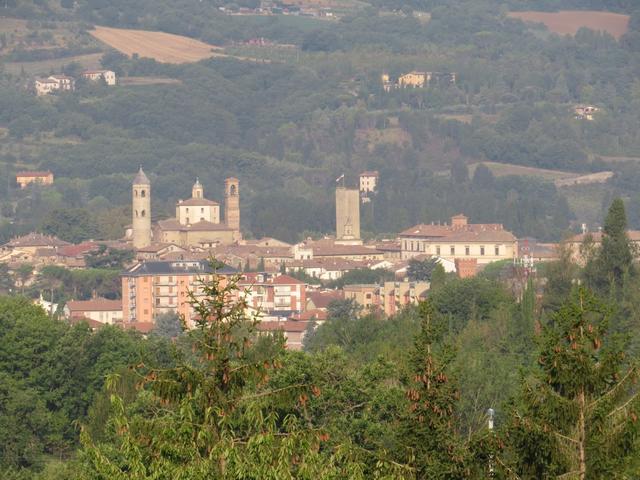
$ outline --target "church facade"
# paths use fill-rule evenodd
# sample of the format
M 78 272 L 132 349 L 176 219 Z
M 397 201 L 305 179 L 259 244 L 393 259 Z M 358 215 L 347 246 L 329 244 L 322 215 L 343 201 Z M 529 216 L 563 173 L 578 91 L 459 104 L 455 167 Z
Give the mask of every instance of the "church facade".
M 140 248 L 150 245 L 153 237 L 153 243 L 175 244 L 181 247 L 200 248 L 210 248 L 219 245 L 226 245 L 235 243 L 241 240 L 240 223 L 239 190 L 239 180 L 233 177 L 225 179 L 225 193 L 224 218 L 221 220 L 221 207 L 219 203 L 205 198 L 203 185 L 197 179 L 192 188 L 192 198 L 177 201 L 175 212 L 175 217 L 158 221 L 151 231 L 150 198 L 151 184 L 141 168 L 134 181 L 133 190 L 133 226 L 132 237 L 135 248 Z

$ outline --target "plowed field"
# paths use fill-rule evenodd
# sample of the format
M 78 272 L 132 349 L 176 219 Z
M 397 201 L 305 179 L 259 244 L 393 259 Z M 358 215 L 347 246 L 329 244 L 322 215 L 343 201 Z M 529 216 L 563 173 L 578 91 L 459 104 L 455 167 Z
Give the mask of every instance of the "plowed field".
M 615 13 L 598 11 L 565 11 L 551 12 L 522 11 L 520 12 L 510 12 L 508 16 L 531 22 L 543 23 L 552 32 L 562 35 L 575 35 L 579 28 L 584 27 L 594 30 L 607 32 L 616 38 L 620 38 L 627 31 L 629 22 L 629 16 Z
M 214 56 L 223 56 L 221 48 L 187 37 L 161 32 L 124 29 L 97 26 L 90 33 L 99 40 L 117 50 L 129 56 L 137 54 L 141 57 L 152 58 L 159 62 L 168 63 L 183 63 L 194 62 Z

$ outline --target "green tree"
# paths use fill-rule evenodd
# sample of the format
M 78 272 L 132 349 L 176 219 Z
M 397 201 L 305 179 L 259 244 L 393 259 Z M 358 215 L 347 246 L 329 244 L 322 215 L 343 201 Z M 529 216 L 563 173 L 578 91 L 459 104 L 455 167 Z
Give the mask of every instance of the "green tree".
M 537 372 L 523 380 L 520 402 L 512 409 L 508 437 L 508 441 L 515 454 L 516 469 L 522 479 L 557 478 L 574 478 L 582 480 L 608 478 L 617 478 L 637 455 L 638 416 L 640 412 L 640 395 L 633 386 L 638 377 L 637 367 L 627 362 L 624 353 L 624 345 L 619 337 L 608 335 L 609 308 L 584 288 L 579 288 L 553 316 L 551 322 L 544 327 L 540 340 L 540 354 Z
M 598 257 L 602 275 L 607 279 L 610 284 L 621 286 L 625 276 L 633 273 L 633 255 L 631 245 L 627 233 L 627 222 L 624 204 L 622 200 L 618 198 L 613 201 L 606 216 L 604 224 L 601 249 Z
M 465 446 L 457 434 L 458 420 L 456 412 L 456 405 L 459 395 L 458 388 L 450 370 L 450 364 L 454 357 L 453 350 L 448 346 L 441 343 L 445 329 L 441 318 L 435 314 L 432 305 L 427 302 L 421 302 L 418 308 L 421 319 L 421 329 L 416 339 L 410 362 L 413 376 L 406 394 L 409 401 L 409 409 L 402 423 L 402 435 L 410 452 L 417 479 L 463 479 L 468 477 L 465 465 L 467 453 Z
M 238 297 L 237 277 L 223 280 L 214 275 L 213 279 L 201 285 L 203 296 L 191 294 L 189 298 L 198 318 L 195 330 L 190 333 L 189 341 L 193 354 L 190 358 L 178 358 L 176 367 L 160 370 L 140 371 L 148 406 L 146 415 L 133 415 L 117 394 L 113 394 L 113 414 L 111 422 L 116 438 L 115 450 L 108 445 L 94 443 L 84 434 L 84 456 L 87 468 L 94 475 L 116 479 L 185 478 L 193 479 L 284 478 L 361 478 L 359 464 L 349 462 L 349 454 L 338 457 L 318 449 L 323 439 L 322 432 L 306 429 L 302 416 L 311 395 L 317 394 L 312 385 L 297 382 L 274 392 L 267 387 L 268 371 L 279 368 L 283 353 L 283 338 L 275 339 L 274 349 L 268 349 L 263 357 L 252 346 L 252 339 L 259 320 L 246 314 L 247 304 L 243 296 Z M 284 417 L 280 416 L 273 402 L 276 397 L 295 412 Z M 112 387 L 118 383 L 113 375 L 109 381 Z
M 162 337 L 169 338 L 175 338 L 182 334 L 183 328 L 180 318 L 178 314 L 169 312 L 158 315 L 155 320 L 155 326 L 153 332 L 154 333 Z
M 423 260 L 411 259 L 407 268 L 407 275 L 411 281 L 430 281 L 432 274 L 434 270 L 438 264 L 436 260 L 432 258 L 430 258 Z

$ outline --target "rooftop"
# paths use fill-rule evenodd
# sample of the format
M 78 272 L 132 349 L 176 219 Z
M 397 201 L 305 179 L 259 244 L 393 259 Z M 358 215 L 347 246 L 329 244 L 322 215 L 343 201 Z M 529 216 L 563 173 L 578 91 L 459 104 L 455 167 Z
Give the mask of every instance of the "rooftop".
M 144 172 L 141 166 L 136 176 L 133 181 L 134 186 L 135 185 L 150 185 L 150 181 Z
M 34 232 L 23 236 L 14 238 L 4 245 L 7 247 L 14 248 L 21 247 L 62 247 L 70 244 L 54 236 L 49 236 Z
M 22 171 L 24 172 L 20 172 L 16 173 L 16 177 L 46 177 L 52 175 L 52 171 Z
M 122 300 L 111 300 L 103 298 L 96 298 L 91 300 L 81 301 L 75 301 L 77 300 L 68 301 L 66 305 L 71 312 L 102 311 L 118 311 L 122 310 Z
M 212 200 L 207 199 L 203 198 L 191 198 L 186 200 L 179 200 L 177 204 L 179 206 L 217 206 L 220 204 Z
M 170 231 L 228 231 L 233 230 L 223 223 L 218 224 L 206 221 L 202 221 L 191 224 L 183 225 L 178 222 L 175 218 L 162 220 L 157 222 L 159 227 L 163 230 Z
M 190 275 L 197 274 L 207 274 L 214 273 L 213 269 L 208 261 L 200 260 L 177 260 L 175 261 L 150 261 L 139 263 L 125 271 L 122 275 L 126 277 L 131 277 L 153 275 L 167 275 L 171 274 L 176 275 L 186 274 Z M 237 274 L 237 270 L 225 265 L 214 272 L 223 275 Z

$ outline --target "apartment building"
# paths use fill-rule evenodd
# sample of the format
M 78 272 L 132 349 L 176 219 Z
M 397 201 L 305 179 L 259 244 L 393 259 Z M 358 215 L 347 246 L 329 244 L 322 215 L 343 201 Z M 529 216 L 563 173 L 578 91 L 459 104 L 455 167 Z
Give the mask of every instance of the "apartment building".
M 236 270 L 226 266 L 214 271 L 208 261 L 200 260 L 178 260 L 176 261 L 150 261 L 137 264 L 122 274 L 123 323 L 154 323 L 157 316 L 166 313 L 175 313 L 184 316 L 187 326 L 192 328 L 195 324 L 193 308 L 190 303 L 190 291 L 198 298 L 203 298 L 203 283 L 211 280 L 215 274 L 224 279 L 236 274 Z

